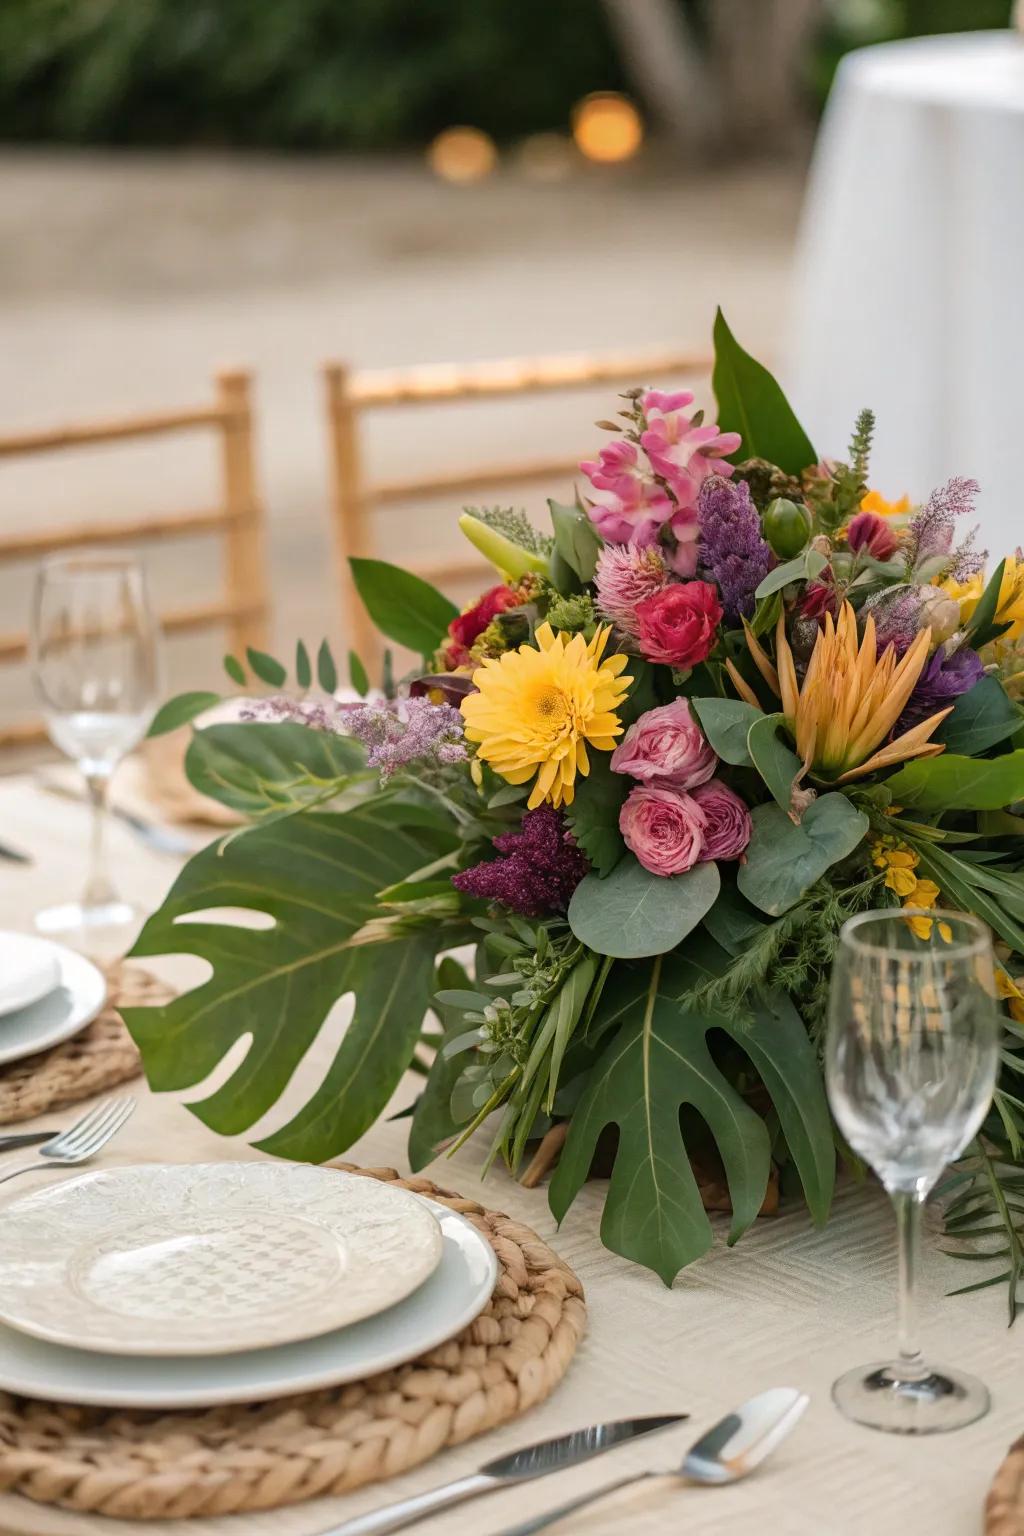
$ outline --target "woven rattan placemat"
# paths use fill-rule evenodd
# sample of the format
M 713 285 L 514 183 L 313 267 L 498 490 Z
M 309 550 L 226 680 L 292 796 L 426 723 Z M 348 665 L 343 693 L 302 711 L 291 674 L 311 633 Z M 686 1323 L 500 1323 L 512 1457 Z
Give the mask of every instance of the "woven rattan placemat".
M 985 1511 L 985 1536 L 1024 1536 L 1024 1436 L 1013 1444 L 995 1476 L 986 1500 Z
M 139 1053 L 117 1012 L 117 1005 L 151 1005 L 167 1001 L 173 995 L 170 989 L 148 973 L 131 966 L 116 965 L 108 970 L 108 1001 L 99 1017 L 74 1037 L 50 1049 L 0 1067 L 0 1125 L 23 1121 L 92 1096 L 141 1074 L 142 1066 Z
M 500 1274 L 491 1300 L 478 1318 L 451 1341 L 413 1361 L 359 1383 L 261 1404 L 164 1413 L 67 1407 L 0 1394 L 0 1488 L 72 1510 L 139 1520 L 257 1511 L 344 1491 L 407 1471 L 438 1453 L 515 1418 L 546 1397 L 565 1374 L 585 1326 L 583 1288 L 575 1275 L 530 1228 L 420 1178 L 400 1179 L 393 1169 L 350 1169 L 428 1195 L 467 1215 L 494 1246 Z

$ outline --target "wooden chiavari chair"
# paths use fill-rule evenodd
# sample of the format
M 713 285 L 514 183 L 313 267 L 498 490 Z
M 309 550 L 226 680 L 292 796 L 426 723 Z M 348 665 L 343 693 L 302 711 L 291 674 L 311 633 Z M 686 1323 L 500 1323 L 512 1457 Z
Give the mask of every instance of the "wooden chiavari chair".
M 223 596 L 215 600 L 178 607 L 159 615 L 163 630 L 170 635 L 220 628 L 225 631 L 232 651 L 263 645 L 268 607 L 263 510 L 258 491 L 253 442 L 252 377 L 247 370 L 227 370 L 215 375 L 215 399 L 209 404 L 142 415 L 77 423 L 56 428 L 0 436 L 0 460 L 131 440 L 149 439 L 195 430 L 214 430 L 220 442 L 220 493 L 214 506 L 126 519 L 94 521 L 0 535 L 0 564 L 34 561 L 61 550 L 153 542 L 216 533 L 223 541 Z M 39 722 L 26 721 L 0 728 L 0 748 L 27 745 L 46 737 Z M 28 650 L 26 633 L 0 634 L 0 664 L 23 662 Z
M 507 360 L 467 365 L 423 366 L 397 371 L 353 371 L 336 361 L 325 364 L 324 371 L 331 464 L 335 542 L 350 635 L 358 653 L 366 662 L 378 658 L 379 640 L 351 584 L 348 557 L 375 555 L 372 512 L 386 506 L 413 504 L 441 494 L 556 480 L 576 471 L 580 456 L 468 465 L 435 475 L 368 481 L 363 469 L 362 418 L 369 412 L 427 405 L 456 404 L 550 393 L 569 393 L 611 384 L 640 385 L 668 377 L 685 384 L 710 377 L 711 357 L 696 353 L 664 351 L 602 356 L 566 356 Z M 485 568 L 479 556 L 408 565 L 425 578 L 442 585 L 484 573 Z

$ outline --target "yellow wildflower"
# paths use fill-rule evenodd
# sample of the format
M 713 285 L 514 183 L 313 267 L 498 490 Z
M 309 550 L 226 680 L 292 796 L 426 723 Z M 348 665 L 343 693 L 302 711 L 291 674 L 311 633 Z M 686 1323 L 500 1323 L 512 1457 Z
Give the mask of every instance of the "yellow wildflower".
M 837 622 L 826 613 L 824 628 L 818 634 L 801 688 L 781 616 L 776 629 L 776 666 L 772 663 L 745 620 L 747 646 L 764 679 L 781 699 L 783 712 L 806 771 L 827 782 L 843 783 L 912 758 L 937 755 L 944 747 L 928 738 L 950 709 L 939 711 L 889 743 L 885 740 L 905 706 L 926 663 L 930 647 L 931 629 L 921 629 L 901 660 L 890 645 L 878 656 L 873 615 L 867 618 L 862 641 L 858 641 L 856 614 L 849 603 L 843 603 Z M 757 707 L 758 700 L 730 660 L 726 669 L 741 696 Z
M 621 675 L 628 662 L 624 654 L 602 658 L 611 627 L 600 628 L 588 645 L 581 633 L 568 638 L 545 623 L 536 630 L 535 642 L 486 661 L 472 676 L 477 690 L 462 701 L 466 739 L 479 745 L 477 755 L 510 783 L 523 784 L 535 778 L 527 807 L 533 809 L 546 800 L 556 807 L 573 803 L 576 774 L 589 774 L 588 748 L 611 752 L 623 728 L 615 711 L 621 706 L 633 677 Z
M 1003 967 L 997 966 L 995 976 L 997 997 L 1007 1003 L 1010 1016 L 1018 1023 L 1024 1023 L 1024 991 L 1021 986 L 1024 977 L 1013 979 Z
M 1001 639 L 1013 642 L 1024 635 L 1024 557 L 1019 554 L 1006 557 L 994 619 L 995 623 L 1012 625 Z M 980 573 L 961 583 L 948 578 L 941 587 L 959 603 L 961 622 L 966 622 L 973 614 L 985 588 L 985 577 Z
M 860 504 L 860 510 L 873 513 L 883 517 L 899 517 L 907 515 L 911 510 L 911 505 L 909 497 L 905 495 L 895 502 L 890 502 L 883 498 L 879 492 L 872 490 L 863 497 Z
M 872 846 L 872 860 L 876 867 L 886 871 L 884 884 L 902 898 L 911 896 L 919 883 L 915 871 L 919 863 L 919 856 L 904 844 L 886 838 L 877 840 Z

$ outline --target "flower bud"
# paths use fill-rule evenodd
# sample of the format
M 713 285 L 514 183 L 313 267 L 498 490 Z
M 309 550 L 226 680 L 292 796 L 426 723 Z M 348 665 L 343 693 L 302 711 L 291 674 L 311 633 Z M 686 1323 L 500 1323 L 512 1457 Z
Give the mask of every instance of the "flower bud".
M 960 623 L 960 610 L 957 601 L 937 587 L 924 586 L 919 589 L 921 605 L 919 623 L 921 628 L 927 627 L 931 629 L 933 642 L 940 643 L 949 638 L 957 629 Z
M 879 561 L 888 560 L 895 552 L 898 546 L 897 535 L 884 518 L 872 512 L 859 512 L 850 521 L 846 531 L 846 540 L 849 548 L 859 553 L 864 553 Z
M 776 497 L 767 507 L 763 516 L 763 533 L 774 554 L 783 559 L 794 559 L 806 546 L 810 537 L 812 524 L 811 514 L 805 506 L 783 497 Z

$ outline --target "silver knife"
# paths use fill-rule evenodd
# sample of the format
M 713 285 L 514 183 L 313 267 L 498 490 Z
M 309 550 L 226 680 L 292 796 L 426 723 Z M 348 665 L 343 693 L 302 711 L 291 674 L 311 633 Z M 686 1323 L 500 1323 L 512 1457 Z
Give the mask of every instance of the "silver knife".
M 12 1150 L 29 1146 L 37 1145 L 52 1139 L 59 1133 L 53 1129 L 48 1131 L 0 1135 L 0 1154 Z
M 4 858 L 13 862 L 26 864 L 31 863 L 31 859 L 29 855 L 11 845 L 0 842 L 0 858 Z
M 607 1422 L 541 1442 L 485 1463 L 476 1473 L 417 1496 L 393 1503 L 379 1510 L 332 1527 L 319 1536 L 384 1536 L 421 1519 L 484 1493 L 526 1482 L 578 1465 L 631 1440 L 675 1425 L 688 1418 L 688 1414 L 670 1414 Z

